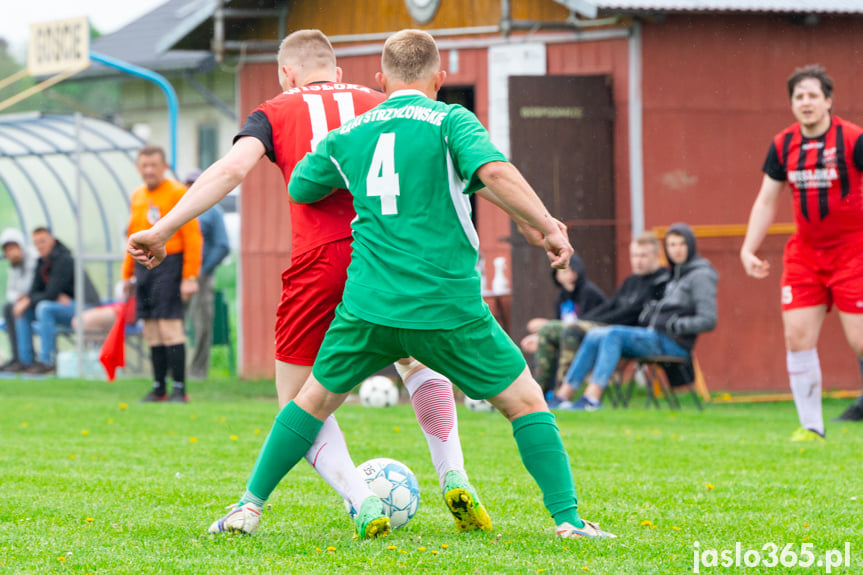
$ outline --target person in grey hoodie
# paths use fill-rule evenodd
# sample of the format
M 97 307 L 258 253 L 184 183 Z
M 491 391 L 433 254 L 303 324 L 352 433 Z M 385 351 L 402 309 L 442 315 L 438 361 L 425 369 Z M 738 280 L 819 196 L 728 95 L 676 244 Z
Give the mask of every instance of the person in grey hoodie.
M 5 228 L 0 235 L 0 243 L 5 258 L 9 263 L 6 290 L 6 301 L 3 308 L 6 329 L 10 344 L 11 358 L 0 366 L 0 371 L 20 371 L 24 367 L 20 360 L 16 337 L 14 308 L 15 303 L 28 295 L 36 267 L 38 256 L 33 248 L 27 245 L 23 232 L 16 228 Z
M 639 327 L 611 326 L 592 329 L 587 334 L 563 383 L 548 404 L 553 408 L 591 411 L 599 408 L 602 394 L 620 359 L 662 356 L 670 356 L 688 359 L 699 334 L 713 330 L 717 322 L 717 291 L 718 275 L 710 262 L 697 253 L 695 236 L 689 225 L 678 223 L 671 226 L 666 233 L 664 246 L 671 274 L 662 299 L 650 302 L 645 306 L 639 318 Z M 582 397 L 575 402 L 570 401 L 575 390 L 588 373 L 592 375 Z

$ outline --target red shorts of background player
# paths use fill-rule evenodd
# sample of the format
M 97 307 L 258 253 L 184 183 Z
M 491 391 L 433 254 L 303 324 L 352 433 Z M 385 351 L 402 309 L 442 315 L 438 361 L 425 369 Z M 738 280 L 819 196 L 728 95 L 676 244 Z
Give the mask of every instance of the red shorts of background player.
M 351 238 L 346 238 L 311 249 L 292 260 L 291 265 L 282 275 L 282 297 L 277 310 L 275 333 L 275 356 L 277 360 L 296 365 L 313 365 L 325 334 L 334 316 L 334 310 L 341 301 L 351 255 Z
M 783 311 L 822 305 L 827 305 L 828 312 L 834 303 L 841 312 L 853 314 L 863 313 L 863 242 L 858 237 L 829 249 L 817 249 L 807 246 L 796 233 L 789 240 L 786 246 L 783 259 L 784 267 L 781 283 L 781 299 Z

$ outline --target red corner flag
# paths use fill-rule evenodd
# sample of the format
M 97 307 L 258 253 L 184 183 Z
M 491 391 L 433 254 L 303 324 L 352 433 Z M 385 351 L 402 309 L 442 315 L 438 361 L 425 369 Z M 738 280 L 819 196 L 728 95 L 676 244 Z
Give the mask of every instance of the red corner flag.
M 134 307 L 134 300 L 130 298 L 124 303 L 119 303 L 113 304 L 114 310 L 116 314 L 116 319 L 102 346 L 100 353 L 100 361 L 104 367 L 109 382 L 114 381 L 117 367 L 125 367 L 124 348 L 124 344 L 125 328 L 127 320 L 127 313 L 130 302 Z

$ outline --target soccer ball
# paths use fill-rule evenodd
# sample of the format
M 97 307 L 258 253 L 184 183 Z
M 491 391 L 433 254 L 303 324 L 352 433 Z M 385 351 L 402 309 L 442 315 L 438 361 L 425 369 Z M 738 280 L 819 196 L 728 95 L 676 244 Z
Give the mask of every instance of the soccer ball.
M 359 395 L 361 404 L 366 407 L 387 407 L 397 405 L 399 397 L 398 388 L 392 380 L 384 376 L 375 375 L 368 378 L 360 385 Z
M 473 399 L 465 396 L 464 404 L 471 411 L 488 413 L 496 411 L 493 405 L 487 401 L 483 399 Z
M 420 490 L 417 479 L 411 470 L 401 462 L 387 458 L 377 458 L 365 462 L 358 466 L 357 470 L 366 482 L 372 492 L 382 500 L 385 513 L 389 516 L 392 529 L 402 528 L 416 514 L 420 501 Z M 346 500 L 346 508 L 351 509 L 350 503 Z

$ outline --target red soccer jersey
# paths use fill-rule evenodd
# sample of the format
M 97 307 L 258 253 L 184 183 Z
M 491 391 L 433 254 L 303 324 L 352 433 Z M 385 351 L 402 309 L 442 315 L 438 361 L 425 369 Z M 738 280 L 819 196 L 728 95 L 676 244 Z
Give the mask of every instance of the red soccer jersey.
M 249 116 L 234 140 L 249 136 L 257 138 L 264 144 L 268 158 L 280 167 L 287 187 L 294 166 L 322 140 L 329 130 L 339 127 L 348 120 L 369 110 L 385 100 L 385 95 L 360 85 L 344 83 L 318 82 L 298 88 L 293 88 L 262 104 Z M 351 236 L 350 222 L 355 216 L 351 195 L 346 190 L 339 190 L 322 201 L 311 204 L 291 204 L 292 257 L 326 243 Z
M 863 128 L 832 115 L 830 127 L 824 135 L 809 139 L 802 135 L 799 123 L 795 123 L 775 136 L 763 168 L 764 172 L 773 179 L 788 182 L 791 188 L 797 234 L 812 248 L 827 248 L 849 241 L 863 241 L 863 139 Z

